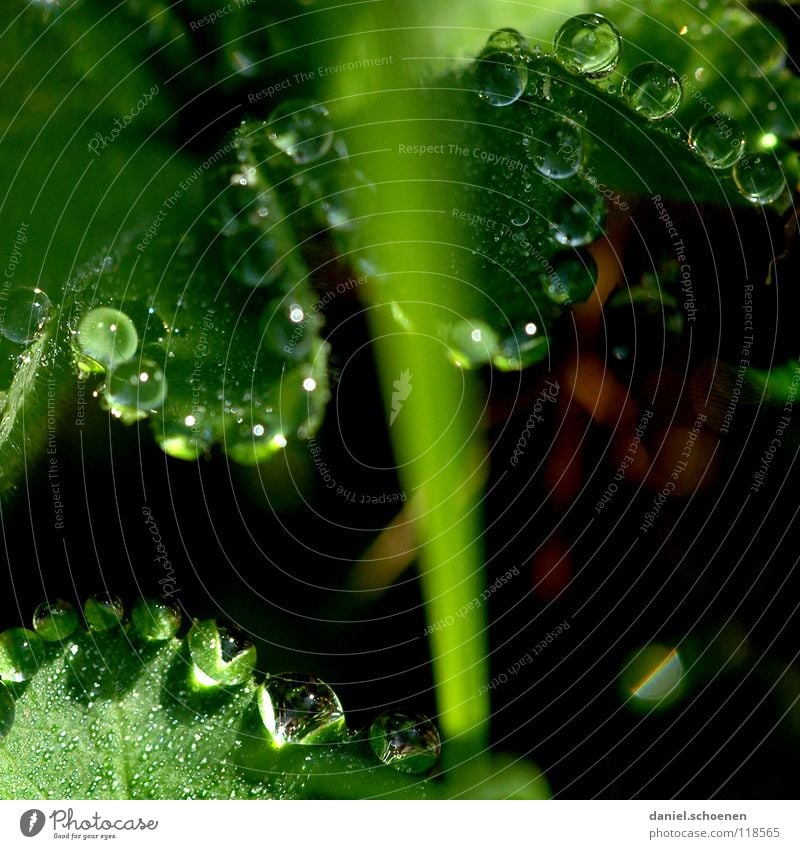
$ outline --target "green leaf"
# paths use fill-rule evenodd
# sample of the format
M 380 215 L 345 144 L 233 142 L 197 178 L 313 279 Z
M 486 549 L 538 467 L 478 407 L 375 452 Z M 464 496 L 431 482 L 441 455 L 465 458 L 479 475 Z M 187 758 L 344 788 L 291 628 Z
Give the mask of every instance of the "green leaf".
M 184 640 L 173 638 L 156 645 L 142 642 L 130 626 L 105 632 L 80 632 L 60 645 L 48 644 L 46 661 L 30 681 L 12 685 L 17 696 L 14 724 L 0 747 L 0 798 L 213 799 L 424 797 L 439 795 L 437 787 L 423 777 L 404 774 L 377 762 L 363 736 L 352 732 L 342 743 L 272 746 L 256 707 L 256 683 L 252 679 L 238 687 L 204 687 L 194 680 L 193 665 Z

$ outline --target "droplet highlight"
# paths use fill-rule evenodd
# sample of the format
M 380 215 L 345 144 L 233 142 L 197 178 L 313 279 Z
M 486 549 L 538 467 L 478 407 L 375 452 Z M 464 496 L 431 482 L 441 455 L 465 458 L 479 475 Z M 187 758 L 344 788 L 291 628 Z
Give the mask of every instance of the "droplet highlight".
M 88 598 L 84 604 L 84 617 L 90 630 L 97 632 L 104 632 L 118 627 L 122 624 L 124 615 L 124 604 L 117 596 L 107 593 L 98 593 Z
M 16 287 L 9 292 L 4 300 L 4 309 L 0 315 L 0 333 L 12 342 L 22 345 L 32 343 L 44 326 L 52 306 L 48 297 L 44 291 L 38 288 Z
M 167 382 L 162 367 L 151 359 L 137 359 L 117 366 L 109 375 L 106 387 L 106 396 L 112 405 L 124 408 L 143 412 L 157 409 L 163 405 L 167 394 Z
M 0 679 L 9 682 L 19 683 L 30 679 L 38 672 L 44 660 L 44 644 L 38 635 L 34 632 L 24 628 L 11 628 L 0 634 Z
M 786 187 L 786 178 L 779 162 L 770 152 L 746 157 L 737 162 L 733 169 L 733 178 L 737 188 L 741 194 L 751 202 L 758 205 L 764 205 L 774 202 L 782 195 Z
M 556 35 L 554 42 L 554 55 L 566 68 L 576 73 L 592 78 L 605 77 L 614 70 L 618 62 L 621 46 L 621 37 L 613 23 L 600 14 L 587 14 L 572 17 L 561 26 Z
M 275 745 L 279 747 L 288 743 L 305 745 L 335 741 L 343 735 L 345 728 L 345 715 L 338 697 L 330 686 L 313 676 L 302 673 L 282 673 L 278 675 L 269 675 L 258 691 L 258 707 L 263 722 Z
M 106 368 L 111 368 L 132 358 L 136 352 L 138 345 L 138 334 L 135 326 L 129 317 L 123 312 L 112 308 L 102 307 L 91 310 L 79 322 L 76 340 L 79 350 L 83 354 Z
M 40 638 L 47 642 L 57 642 L 65 640 L 75 631 L 79 623 L 78 613 L 70 602 L 60 599 L 50 603 L 44 602 L 37 606 L 33 616 L 33 628 Z
M 622 97 L 632 109 L 649 120 L 661 120 L 674 114 L 682 102 L 683 92 L 680 80 L 674 70 L 659 62 L 645 62 L 633 68 L 624 79 L 621 89 Z
M 134 628 L 140 637 L 147 642 L 160 642 L 170 639 L 176 635 L 181 625 L 181 613 L 179 608 L 173 603 L 159 599 L 139 599 L 135 604 L 131 613 L 131 617 Z
M 691 129 L 689 135 L 689 144 L 700 155 L 711 168 L 718 169 L 726 169 L 731 167 L 742 158 L 745 148 L 745 134 L 738 122 L 726 115 L 719 114 L 702 118 Z
M 221 624 L 214 620 L 202 620 L 194 623 L 188 633 L 187 640 L 191 657 L 195 667 L 195 678 L 198 684 L 206 686 L 234 686 L 244 683 L 252 674 L 256 660 L 256 650 L 250 639 L 234 626 Z
M 310 101 L 290 100 L 283 103 L 274 110 L 267 121 L 266 129 L 268 138 L 277 149 L 283 152 L 297 165 L 304 165 L 317 161 L 327 154 L 332 145 L 334 133 L 328 109 L 320 104 Z
M 398 711 L 384 713 L 375 719 L 369 728 L 369 743 L 374 754 L 385 764 L 399 771 L 415 774 L 428 773 L 437 762 L 441 753 L 441 740 L 435 725 L 426 717 L 420 714 L 410 714 Z
M 511 52 L 495 51 L 482 54 L 475 63 L 474 72 L 476 86 L 480 98 L 493 107 L 506 107 L 517 101 L 524 93 L 528 80 L 527 66 Z

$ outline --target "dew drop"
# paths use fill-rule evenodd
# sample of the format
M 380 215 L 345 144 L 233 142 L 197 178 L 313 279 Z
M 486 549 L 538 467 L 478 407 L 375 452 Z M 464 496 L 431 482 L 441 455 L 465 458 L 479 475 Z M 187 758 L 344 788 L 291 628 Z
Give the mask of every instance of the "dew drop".
M 724 114 L 720 113 L 713 116 L 707 116 L 698 121 L 691 129 L 689 135 L 689 145 L 700 154 L 708 165 L 715 169 L 725 169 L 730 167 L 740 160 L 744 152 L 745 140 L 745 134 L 738 122 Z
M 573 17 L 566 21 L 557 32 L 554 42 L 554 55 L 565 67 L 574 72 L 592 78 L 607 76 L 614 70 L 618 61 L 621 45 L 620 35 L 613 23 L 600 14 L 587 14 Z
M 41 667 L 44 660 L 44 644 L 38 635 L 32 631 L 22 628 L 11 628 L 0 634 L 0 679 L 12 682 L 22 682 L 31 679 Z
M 675 71 L 660 62 L 645 62 L 634 67 L 624 79 L 621 89 L 622 97 L 633 110 L 650 120 L 660 120 L 672 115 L 679 108 L 683 94 L 682 85 Z
M 103 307 L 92 310 L 83 317 L 78 326 L 77 343 L 80 352 L 108 369 L 132 359 L 137 349 L 138 343 L 138 334 L 132 320 L 123 312 L 112 308 Z
M 5 738 L 12 728 L 15 716 L 15 702 L 13 697 L 5 684 L 0 681 L 0 739 Z
M 503 337 L 499 345 L 498 351 L 493 359 L 493 365 L 501 371 L 519 371 L 544 359 L 549 349 L 549 342 L 548 337 L 539 320 L 528 320 L 515 324 L 513 331 Z
M 167 382 L 162 367 L 153 360 L 143 358 L 120 364 L 109 375 L 106 387 L 106 396 L 114 406 L 129 410 L 144 411 L 155 410 L 163 405 L 167 394 Z
M 512 214 L 511 223 L 516 227 L 523 227 L 529 223 L 530 219 L 530 211 L 525 207 L 517 207 Z
M 33 341 L 46 322 L 51 309 L 51 303 L 45 292 L 38 288 L 17 287 L 9 291 L 4 301 L 4 309 L 0 316 L 0 333 L 15 344 L 28 344 Z
M 38 605 L 33 616 L 33 627 L 36 633 L 44 640 L 48 642 L 55 642 L 62 641 L 70 636 L 79 625 L 78 614 L 73 605 L 67 601 L 59 599 L 52 603 L 45 602 Z
M 573 251 L 556 258 L 553 262 L 553 272 L 542 279 L 544 291 L 550 300 L 561 306 L 566 306 L 581 303 L 588 299 L 594 290 L 597 273 L 596 265 L 590 254 L 584 251 Z
M 432 721 L 420 714 L 410 714 L 399 711 L 390 711 L 382 714 L 373 721 L 369 730 L 369 743 L 374 754 L 385 764 L 399 771 L 416 774 L 426 773 L 431 770 L 438 760 L 441 752 L 441 743 L 438 731 Z
M 579 127 L 573 122 L 567 119 L 558 119 L 548 123 L 537 132 L 537 137 L 532 139 L 528 152 L 536 169 L 544 176 L 551 179 L 560 180 L 573 176 L 579 170 L 582 159 L 583 145 L 582 134 Z
M 334 133 L 327 108 L 315 102 L 293 99 L 283 103 L 272 112 L 267 122 L 266 129 L 269 140 L 280 150 L 288 155 L 295 164 L 302 165 L 314 162 L 322 158 L 331 148 Z
M 345 715 L 337 696 L 330 686 L 313 676 L 302 673 L 283 673 L 276 675 L 269 675 L 258 691 L 258 707 L 263 722 L 275 745 L 279 747 L 287 743 L 300 744 L 313 744 L 333 741 L 341 738 L 345 729 Z
M 574 197 L 565 193 L 556 203 L 553 210 L 553 219 L 554 237 L 561 244 L 576 247 L 589 244 L 597 239 L 602 233 L 605 216 L 605 205 L 603 199 L 599 194 Z
M 754 204 L 764 205 L 771 203 L 779 198 L 786 188 L 786 179 L 780 164 L 776 157 L 768 152 L 741 159 L 733 168 L 733 177 L 737 188 L 742 195 Z
M 514 54 L 502 51 L 482 53 L 474 67 L 475 81 L 480 98 L 492 106 L 497 107 L 509 106 L 518 100 L 524 92 L 528 81 L 528 67 Z
M 515 54 L 523 56 L 528 54 L 529 50 L 527 40 L 518 30 L 511 28 L 501 28 L 492 33 L 486 43 L 486 52 L 493 52 L 497 51 Z
M 124 606 L 120 598 L 110 593 L 98 593 L 88 598 L 84 605 L 83 611 L 86 622 L 90 630 L 97 632 L 103 632 L 119 627 L 122 623 L 124 615 Z
M 454 323 L 448 333 L 451 348 L 450 357 L 458 366 L 471 367 L 489 362 L 496 351 L 498 342 L 496 332 L 484 322 L 475 320 L 459 320 Z
M 171 602 L 158 599 L 139 599 L 134 606 L 131 613 L 131 617 L 134 627 L 139 635 L 147 642 L 159 642 L 167 640 L 175 636 L 181 625 L 181 614 L 179 608 Z
M 187 640 L 191 657 L 196 667 L 195 676 L 200 684 L 233 686 L 243 683 L 251 676 L 256 660 L 256 650 L 250 639 L 234 626 L 219 624 L 214 620 L 203 620 L 194 622 L 188 633 Z

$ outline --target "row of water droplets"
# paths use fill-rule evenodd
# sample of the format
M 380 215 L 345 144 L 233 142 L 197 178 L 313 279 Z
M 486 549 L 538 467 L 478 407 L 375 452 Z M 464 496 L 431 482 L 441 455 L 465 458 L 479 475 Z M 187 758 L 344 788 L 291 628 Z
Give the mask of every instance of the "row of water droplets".
M 302 673 L 268 674 L 258 687 L 256 696 L 259 713 L 273 746 L 279 748 L 287 744 L 308 745 L 340 741 L 347 738 L 346 718 L 339 698 L 330 686 L 316 677 Z M 14 724 L 16 686 L 30 681 L 43 666 L 48 658 L 47 646 L 60 645 L 70 651 L 70 640 L 81 624 L 78 612 L 70 602 L 60 599 L 38 605 L 33 617 L 33 629 L 11 628 L 0 634 L 0 738 L 7 736 Z M 211 620 L 195 620 L 189 629 L 186 640 L 193 667 L 190 677 L 198 690 L 239 686 L 251 681 L 256 665 L 256 649 L 251 640 L 237 628 Z M 396 710 L 383 713 L 372 722 L 368 732 L 369 745 L 380 761 L 401 771 L 412 773 L 428 773 L 439 759 L 441 744 L 436 726 L 423 715 Z M 149 644 L 163 643 L 175 637 L 180 630 L 182 618 L 180 609 L 170 601 L 159 599 L 139 599 L 131 610 L 131 632 L 135 638 Z M 88 598 L 83 607 L 83 618 L 91 633 L 100 634 L 125 626 L 125 611 L 121 599 L 109 594 L 99 594 Z
M 564 83 L 546 74 L 547 63 L 554 59 L 565 69 L 577 75 L 600 83 L 616 70 L 622 51 L 622 38 L 612 22 L 600 14 L 586 14 L 570 18 L 559 28 L 553 43 L 552 57 L 530 52 L 525 38 L 513 29 L 499 30 L 491 36 L 475 67 L 475 75 L 480 97 L 492 106 L 506 108 L 525 95 L 531 75 L 542 79 L 544 89 Z M 786 179 L 777 156 L 769 151 L 746 152 L 745 132 L 733 118 L 718 112 L 700 119 L 689 130 L 685 141 L 709 167 L 720 172 L 729 171 L 738 192 L 753 204 L 772 204 L 786 192 Z M 678 73 L 661 62 L 647 61 L 628 71 L 620 87 L 620 97 L 632 110 L 655 124 L 674 115 L 683 101 L 684 92 Z M 542 142 L 543 149 L 534 154 L 538 170 L 552 179 L 564 179 L 574 174 L 580 163 L 580 128 L 578 123 L 563 118 L 555 121 Z M 569 149 L 569 157 L 559 156 L 556 151 Z

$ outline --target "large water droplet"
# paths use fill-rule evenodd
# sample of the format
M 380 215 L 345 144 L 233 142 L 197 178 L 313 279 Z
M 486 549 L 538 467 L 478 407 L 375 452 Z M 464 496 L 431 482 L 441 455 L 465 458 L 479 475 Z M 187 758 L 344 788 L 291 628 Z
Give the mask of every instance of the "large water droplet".
M 281 104 L 271 113 L 266 126 L 268 138 L 277 148 L 285 153 L 299 166 L 320 160 L 330 149 L 333 141 L 333 129 L 327 108 L 311 101 L 297 100 L 290 100 Z
M 519 371 L 544 359 L 549 349 L 549 340 L 546 332 L 539 319 L 516 322 L 513 331 L 502 338 L 498 351 L 493 359 L 493 363 L 500 371 Z
M 525 91 L 528 79 L 527 66 L 513 53 L 498 51 L 481 54 L 475 64 L 474 73 L 479 97 L 494 107 L 505 107 L 517 101 Z
M 681 102 L 683 93 L 681 82 L 674 70 L 659 62 L 645 62 L 633 68 L 624 79 L 621 90 L 622 97 L 633 110 L 650 120 L 659 120 L 674 114 Z
M 12 728 L 15 716 L 15 701 L 5 684 L 0 681 L 0 739 L 5 738 Z
M 596 264 L 590 254 L 584 251 L 573 251 L 560 256 L 554 259 L 552 273 L 543 278 L 543 286 L 545 293 L 553 302 L 562 306 L 567 306 L 584 302 L 593 293 L 597 274 Z
M 44 660 L 44 644 L 38 635 L 32 631 L 22 628 L 11 628 L 0 634 L 0 679 L 11 682 L 22 682 L 31 679 L 41 667 Z
M 569 178 L 577 172 L 582 162 L 583 148 L 582 134 L 579 127 L 573 122 L 567 119 L 557 119 L 549 122 L 536 131 L 536 135 L 531 141 L 528 152 L 537 170 L 546 177 L 558 180 Z
M 426 717 L 420 714 L 409 714 L 399 711 L 385 712 L 375 719 L 369 728 L 369 741 L 373 752 L 383 763 L 403 772 L 418 774 L 428 772 L 438 761 L 441 751 L 441 743 L 438 731 L 433 723 Z
M 301 673 L 282 673 L 278 675 L 269 675 L 259 689 L 258 701 L 259 711 L 265 726 L 276 746 L 281 746 L 287 743 L 306 744 L 329 742 L 340 738 L 345 730 L 345 716 L 338 698 L 330 686 L 313 676 Z
M 297 361 L 305 358 L 311 351 L 315 341 L 315 333 L 322 321 L 319 309 L 314 305 L 299 302 L 297 298 L 289 296 L 271 301 L 265 308 L 261 318 L 262 336 L 264 346 L 281 357 Z
M 194 623 L 188 633 L 187 640 L 191 657 L 196 667 L 195 674 L 198 683 L 211 686 L 218 685 L 232 686 L 242 684 L 251 676 L 256 660 L 256 650 L 249 638 L 233 626 L 219 624 L 214 620 L 202 620 Z
M 130 360 L 134 355 L 138 346 L 138 334 L 132 321 L 125 313 L 113 308 L 101 307 L 92 310 L 83 317 L 79 324 L 76 341 L 79 349 L 85 356 L 107 368 L 112 368 L 116 365 Z
M 98 593 L 88 598 L 84 604 L 83 612 L 89 629 L 96 632 L 103 632 L 121 626 L 124 615 L 124 606 L 120 598 L 110 593 Z
M 511 28 L 501 28 L 492 33 L 486 42 L 485 51 L 490 52 L 500 51 L 515 54 L 522 56 L 526 55 L 529 51 L 527 40 L 518 30 Z
M 33 341 L 44 325 L 51 309 L 51 303 L 45 292 L 38 288 L 16 287 L 10 291 L 4 301 L 0 301 L 0 332 L 8 339 L 17 344 L 27 344 Z
M 732 166 L 741 159 L 745 148 L 745 134 L 738 122 L 724 114 L 720 113 L 712 116 L 707 116 L 701 119 L 691 128 L 689 136 L 689 143 L 703 158 L 710 167 L 717 169 L 725 169 Z
M 158 599 L 139 599 L 134 606 L 131 613 L 131 618 L 135 629 L 144 640 L 150 642 L 158 642 L 167 640 L 175 636 L 181 625 L 181 613 L 177 605 L 170 602 Z
M 467 367 L 477 366 L 490 361 L 497 350 L 498 341 L 497 336 L 493 329 L 484 322 L 475 320 L 459 320 L 452 325 L 448 333 L 451 349 L 450 356 L 459 365 Z
M 113 406 L 125 409 L 144 412 L 157 409 L 162 406 L 167 394 L 167 382 L 162 367 L 153 360 L 143 358 L 124 363 L 116 367 L 109 375 L 106 386 L 106 396 Z
M 68 638 L 76 629 L 79 623 L 78 614 L 72 604 L 67 601 L 59 599 L 52 603 L 42 602 L 36 609 L 33 616 L 33 627 L 37 634 L 44 640 L 50 642 L 57 642 Z
M 614 70 L 618 61 L 621 45 L 620 35 L 613 23 L 600 14 L 587 14 L 570 18 L 559 28 L 554 41 L 554 54 L 563 65 L 573 72 L 594 78 L 606 76 Z
M 746 157 L 737 162 L 733 169 L 733 178 L 739 192 L 752 203 L 762 205 L 771 203 L 779 198 L 786 188 L 786 179 L 780 164 L 776 157 L 770 152 Z
M 561 244 L 576 247 L 589 244 L 602 235 L 606 212 L 602 196 L 598 194 L 573 196 L 565 194 L 556 203 L 553 210 L 553 219 L 554 237 Z
M 523 206 L 519 206 L 512 212 L 511 223 L 516 227 L 523 227 L 529 223 L 530 219 L 530 212 L 528 208 Z

